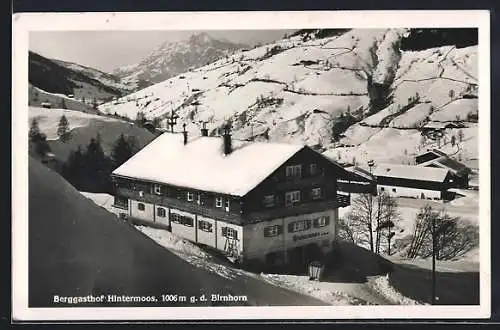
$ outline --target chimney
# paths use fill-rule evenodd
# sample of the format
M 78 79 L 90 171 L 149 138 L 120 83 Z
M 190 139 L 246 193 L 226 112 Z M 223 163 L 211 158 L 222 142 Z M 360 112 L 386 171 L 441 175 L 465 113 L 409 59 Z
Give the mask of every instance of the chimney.
M 186 125 L 187 124 L 183 123 L 183 141 L 184 145 L 186 145 L 188 140 L 188 132 L 186 130 Z
M 231 140 L 230 129 L 229 125 L 226 125 L 224 128 L 223 141 L 223 150 L 225 155 L 227 155 L 231 153 L 232 151 L 232 145 Z
M 208 136 L 208 129 L 206 127 L 206 122 L 204 122 L 202 123 L 201 136 Z

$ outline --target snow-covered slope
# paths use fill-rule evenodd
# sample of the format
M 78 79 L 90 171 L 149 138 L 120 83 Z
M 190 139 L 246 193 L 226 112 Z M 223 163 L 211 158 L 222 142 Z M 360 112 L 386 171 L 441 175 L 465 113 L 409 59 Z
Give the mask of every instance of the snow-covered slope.
M 37 107 L 30 107 L 29 109 L 28 116 L 30 121 L 36 118 L 41 132 L 45 133 L 48 140 L 54 140 L 58 139 L 57 132 L 58 124 L 61 117 L 63 114 L 68 120 L 70 130 L 80 127 L 88 126 L 92 120 L 96 120 L 109 122 L 113 121 L 115 122 L 119 121 L 118 119 L 108 118 L 97 115 L 64 109 L 49 109 Z
M 462 121 L 470 113 L 477 114 L 477 46 L 458 48 L 449 45 L 417 51 L 401 50 L 400 45 L 409 33 L 406 29 L 355 29 L 336 36 L 321 38 L 306 38 L 300 35 L 248 50 L 243 50 L 204 66 L 181 74 L 112 102 L 100 106 L 100 112 L 117 113 L 134 119 L 139 110 L 149 118 L 164 118 L 173 111 L 180 117 L 176 129 L 180 131 L 182 123 L 187 123 L 187 130 L 198 135 L 200 121 L 206 121 L 212 133 L 225 122 L 231 122 L 235 138 L 257 138 L 267 131 L 271 140 L 316 145 L 327 151 L 326 155 L 351 161 L 354 156 L 361 161 L 369 157 L 382 158 L 386 161 L 402 161 L 401 155 L 415 153 L 421 144 L 420 132 L 416 128 L 430 120 L 437 121 L 456 120 L 459 114 Z M 332 129 L 340 114 L 349 112 L 359 121 L 348 129 L 336 144 L 332 138 Z M 476 123 L 464 123 L 470 132 L 466 139 L 473 149 L 477 140 Z M 478 151 L 467 150 L 471 155 Z
M 29 84 L 49 94 L 58 94 L 67 96 L 72 95 L 73 99 L 85 104 L 100 103 L 128 93 L 131 90 L 124 89 L 124 85 L 114 80 L 111 76 L 91 68 L 85 67 L 72 63 L 49 59 L 30 51 L 29 54 Z M 39 102 L 43 102 L 42 96 L 36 94 L 32 95 L 32 91 L 30 88 L 30 105 L 39 105 Z M 71 107 L 71 109 L 78 110 L 78 109 Z
M 166 42 L 152 52 L 139 62 L 116 69 L 113 74 L 121 78 L 130 86 L 143 86 L 162 81 L 176 75 L 201 66 L 214 61 L 237 50 L 246 47 L 243 45 L 235 44 L 227 41 L 217 40 L 204 33 L 194 34 L 186 40 L 175 42 Z
M 76 63 L 59 60 L 53 60 L 58 64 L 72 70 L 83 73 L 87 76 L 97 80 L 103 83 L 104 85 L 113 87 L 124 92 L 124 93 L 133 91 L 136 86 L 131 86 L 127 84 L 118 77 L 114 75 L 105 72 L 89 67 L 81 65 Z

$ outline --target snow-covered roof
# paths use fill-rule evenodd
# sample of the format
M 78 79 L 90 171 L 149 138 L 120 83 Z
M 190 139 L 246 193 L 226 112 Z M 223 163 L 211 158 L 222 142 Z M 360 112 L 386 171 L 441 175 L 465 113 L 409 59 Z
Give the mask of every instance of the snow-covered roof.
M 451 172 L 455 174 L 461 172 L 467 171 L 467 166 L 453 159 L 446 156 L 441 156 L 441 157 L 429 160 L 429 161 L 419 164 L 419 166 L 423 166 L 426 167 L 431 166 L 431 165 L 450 170 Z
M 452 122 L 429 122 L 423 126 L 424 128 L 433 129 L 444 129 L 449 127 L 454 128 L 460 127 L 460 125 L 458 125 Z
M 427 154 L 432 153 L 439 157 L 443 156 L 447 156 L 447 154 L 437 149 L 430 149 L 426 151 L 416 155 L 415 157 L 417 157 L 422 156 Z
M 353 180 L 358 179 L 372 181 L 374 180 L 373 175 L 370 174 L 369 171 L 357 166 L 350 165 L 345 167 L 344 168 L 344 169 L 352 173 L 353 173 Z
M 423 181 L 442 182 L 444 181 L 448 173 L 448 170 L 439 168 L 429 167 L 416 166 L 412 165 L 388 164 L 377 164 L 373 170 L 373 174 L 377 177 L 387 177 L 400 178 Z
M 163 133 L 113 172 L 113 175 L 135 178 L 206 191 L 237 196 L 243 196 L 253 189 L 286 161 L 304 147 L 303 145 L 287 144 L 264 142 L 250 142 L 232 139 L 232 152 L 225 156 L 223 152 L 223 138 L 195 136 L 188 138 L 188 143 L 184 146 L 182 133 Z

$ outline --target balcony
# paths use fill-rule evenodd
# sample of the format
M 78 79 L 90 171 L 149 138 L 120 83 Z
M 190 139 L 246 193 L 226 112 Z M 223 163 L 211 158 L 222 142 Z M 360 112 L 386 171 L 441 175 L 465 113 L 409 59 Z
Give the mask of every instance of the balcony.
M 339 205 L 339 207 L 345 207 L 350 205 L 350 195 L 346 194 L 337 193 L 336 198 L 337 202 Z
M 339 196 L 334 200 L 313 201 L 305 203 L 298 203 L 288 207 L 284 207 L 263 211 L 252 212 L 243 216 L 247 223 L 251 223 L 256 222 L 279 218 L 319 212 L 330 210 L 349 205 L 349 195 L 342 195 L 342 199 L 339 203 Z

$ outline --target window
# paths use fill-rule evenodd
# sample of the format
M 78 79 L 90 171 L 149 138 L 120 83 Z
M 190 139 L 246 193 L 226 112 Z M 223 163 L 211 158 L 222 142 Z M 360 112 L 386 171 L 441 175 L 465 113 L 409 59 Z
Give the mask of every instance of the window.
M 221 206 L 222 208 L 222 197 L 216 197 L 216 207 L 220 208 Z
M 201 195 L 199 192 L 197 195 L 197 204 L 200 205 L 201 205 Z
M 393 188 L 392 191 L 393 192 L 395 193 L 396 192 L 396 188 Z
M 380 191 L 385 191 L 385 189 L 386 188 L 382 187 L 381 186 Z
M 181 216 L 181 224 L 182 224 L 186 226 L 192 227 L 194 226 L 194 222 L 193 218 L 184 216 Z
M 202 220 L 198 220 L 198 228 L 202 231 L 208 232 L 212 232 L 213 231 L 212 227 L 213 227 L 212 223 L 211 223 L 207 221 Z
M 229 212 L 230 210 L 230 200 L 228 199 L 226 199 L 225 204 L 225 211 Z
M 164 208 L 160 207 L 158 207 L 157 210 L 157 216 L 162 217 L 166 217 L 166 210 Z
M 161 195 L 162 193 L 162 186 L 158 184 L 154 184 L 154 193 L 158 195 Z
M 275 204 L 275 199 L 274 195 L 266 195 L 265 197 L 264 195 L 264 200 L 263 202 L 265 207 L 273 207 Z
M 145 205 L 143 203 L 139 203 L 138 202 L 137 207 L 139 211 L 144 211 L 145 209 Z
M 222 236 L 233 239 L 238 239 L 238 233 L 235 229 L 228 227 L 222 227 Z
M 178 223 L 186 226 L 193 227 L 194 225 L 194 223 L 193 218 L 175 213 L 171 213 L 171 214 L 170 218 L 172 222 Z
M 187 194 L 187 200 L 189 201 L 193 201 L 194 198 L 193 193 L 188 191 Z
M 321 188 L 317 187 L 319 188 L 313 188 L 311 191 L 311 199 L 316 200 L 321 198 L 322 197 L 321 194 Z
M 330 217 L 328 216 L 323 216 L 314 220 L 314 227 L 318 227 L 316 228 L 328 226 L 330 222 Z
M 310 170 L 310 174 L 312 175 L 316 175 L 317 173 L 317 167 L 315 163 L 311 163 L 313 164 L 310 164 L 309 168 Z
M 293 191 L 289 192 L 286 192 L 285 195 L 285 206 L 291 206 L 295 203 L 300 202 L 300 191 Z
M 119 196 L 115 196 L 114 199 L 114 206 L 118 208 L 127 209 L 128 209 L 128 199 L 127 197 Z
M 302 174 L 302 165 L 298 164 L 300 165 L 291 165 L 286 167 L 286 177 L 289 178 L 300 178 Z
M 301 220 L 299 221 L 291 222 L 288 226 L 288 232 L 292 233 L 302 231 L 309 230 L 311 227 L 311 220 Z
M 275 237 L 281 235 L 283 232 L 283 227 L 279 225 L 272 225 L 274 226 L 270 226 L 264 227 L 264 237 Z
M 170 220 L 175 223 L 180 223 L 180 215 L 179 215 L 175 213 L 171 213 Z

